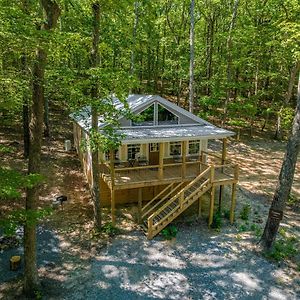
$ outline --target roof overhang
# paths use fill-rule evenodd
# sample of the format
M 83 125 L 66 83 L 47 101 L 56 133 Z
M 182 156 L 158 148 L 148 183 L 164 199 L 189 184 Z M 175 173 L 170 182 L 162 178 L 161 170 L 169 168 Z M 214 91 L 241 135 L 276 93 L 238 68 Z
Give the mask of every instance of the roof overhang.
M 164 127 L 142 128 L 136 127 L 124 129 L 116 130 L 119 134 L 124 136 L 124 139 L 122 139 L 122 144 L 141 144 L 146 143 L 169 142 L 176 141 L 193 140 L 216 139 L 221 139 L 229 137 L 235 135 L 235 133 L 227 130 L 210 125 L 189 125 L 191 126 L 171 127 Z

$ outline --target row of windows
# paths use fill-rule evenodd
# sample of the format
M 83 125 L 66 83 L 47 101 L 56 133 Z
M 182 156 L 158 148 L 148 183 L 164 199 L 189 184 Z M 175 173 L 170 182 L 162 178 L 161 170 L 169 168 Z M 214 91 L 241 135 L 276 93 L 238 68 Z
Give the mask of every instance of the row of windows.
M 141 144 L 128 144 L 127 147 L 127 159 L 136 159 L 140 152 L 141 148 Z M 182 154 L 182 144 L 179 140 L 178 142 L 170 142 L 169 145 L 169 152 L 171 156 L 181 156 Z M 200 148 L 200 140 L 197 140 L 193 141 L 189 141 L 188 154 L 191 155 L 195 155 L 199 154 Z M 149 150 L 150 152 L 154 152 L 159 151 L 159 144 L 157 143 L 151 143 L 150 146 Z M 119 158 L 119 155 L 118 150 L 115 150 L 115 158 Z M 109 161 L 109 155 L 108 151 L 105 155 L 107 161 L 108 159 Z

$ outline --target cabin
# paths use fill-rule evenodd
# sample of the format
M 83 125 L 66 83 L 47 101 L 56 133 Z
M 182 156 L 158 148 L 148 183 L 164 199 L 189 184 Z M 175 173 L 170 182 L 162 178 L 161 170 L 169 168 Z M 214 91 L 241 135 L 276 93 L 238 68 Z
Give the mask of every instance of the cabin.
M 201 214 L 201 202 L 205 193 L 210 192 L 209 215 L 209 225 L 212 225 L 216 195 L 216 189 L 219 188 L 219 205 L 223 196 L 223 186 L 232 185 L 230 219 L 233 223 L 238 177 L 238 166 L 230 163 L 226 156 L 227 137 L 234 136 L 233 132 L 217 127 L 167 100 L 157 95 L 142 95 L 132 94 L 126 100 L 132 113 L 138 116 L 134 121 L 121 116 L 119 120 L 120 126 L 117 131 L 123 138 L 119 148 L 105 153 L 99 153 L 99 162 L 100 194 L 102 206 L 111 206 L 111 218 L 113 225 L 116 221 L 115 210 L 117 205 L 134 202 L 138 204 L 139 220 L 145 230 L 150 240 L 178 216 L 194 203 L 198 201 L 198 213 Z M 92 183 L 92 156 L 90 151 L 81 149 L 80 144 L 83 139 L 89 139 L 89 130 L 91 126 L 91 119 L 90 108 L 87 107 L 81 111 L 72 115 L 74 134 L 74 143 L 80 158 L 86 176 L 90 187 Z M 222 150 L 219 154 L 208 150 L 208 141 L 216 139 L 222 140 Z M 123 109 L 123 104 L 116 98 L 112 100 L 117 109 Z M 103 130 L 107 124 L 99 117 L 99 131 Z

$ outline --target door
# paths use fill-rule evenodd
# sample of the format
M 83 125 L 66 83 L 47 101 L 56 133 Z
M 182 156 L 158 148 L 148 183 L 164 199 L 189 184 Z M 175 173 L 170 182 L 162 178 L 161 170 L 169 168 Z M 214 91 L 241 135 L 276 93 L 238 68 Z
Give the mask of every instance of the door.
M 157 143 L 150 143 L 149 146 L 149 165 L 158 165 L 159 163 L 159 144 Z

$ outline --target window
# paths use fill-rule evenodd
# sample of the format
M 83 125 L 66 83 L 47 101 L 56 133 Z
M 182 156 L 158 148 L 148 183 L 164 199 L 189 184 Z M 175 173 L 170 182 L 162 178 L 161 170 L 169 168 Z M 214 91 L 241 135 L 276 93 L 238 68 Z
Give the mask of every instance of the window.
M 200 146 L 200 140 L 196 140 L 194 141 L 189 141 L 189 154 L 192 155 L 199 154 Z
M 127 155 L 128 159 L 135 159 L 138 157 L 136 157 L 139 152 L 140 154 L 140 144 L 129 144 L 127 147 Z
M 115 151 L 114 149 L 114 159 L 117 160 L 119 159 L 119 152 L 117 148 Z M 110 151 L 106 151 L 105 154 L 105 160 L 108 161 L 110 160 Z
M 157 143 L 151 143 L 150 146 L 150 152 L 155 152 L 159 151 L 159 144 Z
M 158 119 L 158 125 L 167 125 L 178 124 L 178 117 L 164 107 L 159 104 L 158 105 L 158 116 L 157 121 Z
M 153 104 L 146 109 L 137 115 L 138 119 L 132 122 L 132 125 L 135 126 L 153 126 L 154 124 L 154 104 Z
M 181 155 L 181 142 L 170 142 L 170 155 L 178 156 Z

